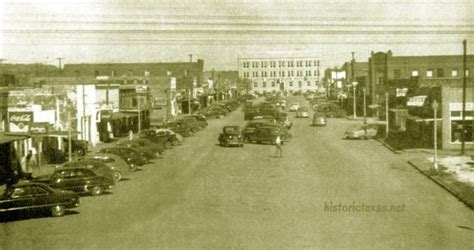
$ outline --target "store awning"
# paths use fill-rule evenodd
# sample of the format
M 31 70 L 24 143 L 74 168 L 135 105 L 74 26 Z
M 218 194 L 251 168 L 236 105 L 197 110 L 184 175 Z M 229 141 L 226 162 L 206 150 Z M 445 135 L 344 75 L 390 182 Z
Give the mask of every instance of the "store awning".
M 8 143 L 11 142 L 15 141 L 22 140 L 29 138 L 28 136 L 20 135 L 10 135 L 0 134 L 0 144 Z

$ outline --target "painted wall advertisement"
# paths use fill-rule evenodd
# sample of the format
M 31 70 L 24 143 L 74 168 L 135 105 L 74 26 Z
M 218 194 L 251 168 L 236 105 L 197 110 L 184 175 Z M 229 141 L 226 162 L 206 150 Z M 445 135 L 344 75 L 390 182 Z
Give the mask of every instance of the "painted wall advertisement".
M 33 112 L 9 112 L 9 121 L 10 131 L 13 132 L 28 132 L 30 129 L 31 124 L 33 120 Z

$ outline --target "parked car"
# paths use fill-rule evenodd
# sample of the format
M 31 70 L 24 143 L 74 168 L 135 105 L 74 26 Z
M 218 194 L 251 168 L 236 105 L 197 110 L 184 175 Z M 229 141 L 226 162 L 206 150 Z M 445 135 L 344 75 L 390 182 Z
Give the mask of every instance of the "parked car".
M 376 124 L 358 124 L 350 126 L 346 131 L 345 134 L 345 138 L 348 139 L 367 139 L 375 137 L 377 134 L 378 128 Z
M 122 146 L 130 148 L 135 149 L 143 156 L 148 160 L 157 158 L 161 156 L 164 152 L 164 148 L 161 153 L 155 151 L 150 148 L 140 145 L 141 144 L 137 141 L 133 140 L 119 140 L 119 141 L 115 143 L 119 146 Z
M 314 126 L 326 126 L 327 124 L 327 119 L 324 113 L 316 113 L 313 115 L 312 124 Z
M 91 154 L 87 155 L 83 158 L 78 159 L 81 160 L 92 161 L 97 161 L 108 166 L 113 172 L 113 175 L 116 182 L 120 181 L 124 176 L 127 176 L 132 172 L 136 170 L 136 168 L 131 167 L 128 163 L 118 156 L 113 154 L 99 153 L 95 153 L 97 154 Z
M 163 143 L 158 142 L 154 142 L 149 139 L 145 138 L 133 138 L 132 141 L 143 147 L 145 147 L 151 149 L 154 153 L 158 152 L 160 156 L 163 156 L 165 153 L 165 149 L 163 145 Z M 124 138 L 118 141 L 123 141 L 127 140 L 130 141 L 130 139 L 128 138 Z
M 184 137 L 179 134 L 174 132 L 173 130 L 165 128 L 156 128 L 157 135 L 158 134 L 163 134 L 169 136 L 175 136 L 173 137 L 177 139 L 172 141 L 173 146 L 176 146 L 181 144 L 184 143 Z
M 111 168 L 104 164 L 95 160 L 89 160 L 83 159 L 81 160 L 69 162 L 59 165 L 56 166 L 56 169 L 63 168 L 82 168 L 91 169 L 100 174 L 114 179 L 114 181 L 116 180 L 114 175 L 114 171 Z
M 147 163 L 147 159 L 142 156 L 137 150 L 125 147 L 119 146 L 112 146 L 114 147 L 110 147 L 104 148 L 98 151 L 98 153 L 105 153 L 114 154 L 119 156 L 127 162 L 132 168 L 145 165 Z
M 197 120 L 196 118 L 188 116 L 186 116 L 176 120 L 176 122 L 182 126 L 187 127 L 189 127 L 192 132 L 195 133 L 199 131 L 203 128 L 205 127 L 202 123 Z
M 199 124 L 201 128 L 207 127 L 208 125 L 207 119 L 206 119 L 205 115 L 199 114 L 194 114 L 186 117 L 191 117 L 195 119 L 196 119 Z
M 236 146 L 243 147 L 243 140 L 241 135 L 239 126 L 224 126 L 222 131 L 223 132 L 219 134 L 218 140 L 220 145 L 225 147 L 230 146 Z
M 292 103 L 289 110 L 293 112 L 295 112 L 300 108 L 300 104 L 298 103 Z
M 244 139 L 245 142 L 250 142 L 270 144 L 274 144 L 277 136 L 281 134 L 280 133 L 277 127 L 265 126 L 267 127 L 260 127 L 255 130 L 254 133 L 247 135 Z
M 299 107 L 296 113 L 296 117 L 299 118 L 308 118 L 309 116 L 308 108 L 306 107 Z
M 15 212 L 21 212 L 30 213 L 34 211 L 49 211 L 53 217 L 60 217 L 64 215 L 67 209 L 72 209 L 78 207 L 80 203 L 80 198 L 75 192 L 54 189 L 42 183 L 26 182 L 21 182 L 8 187 L 2 195 L 0 199 L 0 214 L 5 214 Z
M 152 128 L 140 131 L 139 136 L 139 138 L 145 138 L 150 140 L 158 144 L 159 144 L 163 145 L 165 149 L 170 149 L 176 139 L 174 135 L 159 134 L 156 132 L 156 128 Z
M 34 182 L 38 182 L 46 184 L 54 188 L 66 190 L 73 191 L 77 193 L 88 193 L 94 196 L 100 195 L 106 190 L 113 188 L 115 183 L 114 182 L 113 176 L 106 175 L 102 174 L 97 170 L 92 168 L 84 167 L 77 167 L 64 167 L 56 168 L 52 175 L 46 176 L 40 176 L 33 179 Z
M 182 126 L 181 124 L 180 124 L 176 122 L 169 122 L 157 128 L 163 128 L 172 130 L 175 133 L 180 135 L 184 137 L 189 137 L 195 134 L 194 133 L 189 127 Z
M 219 118 L 227 115 L 229 112 L 227 109 L 220 106 L 210 106 L 208 107 L 207 107 L 202 110 L 201 109 L 201 114 L 205 115 L 207 119 L 208 118 Z

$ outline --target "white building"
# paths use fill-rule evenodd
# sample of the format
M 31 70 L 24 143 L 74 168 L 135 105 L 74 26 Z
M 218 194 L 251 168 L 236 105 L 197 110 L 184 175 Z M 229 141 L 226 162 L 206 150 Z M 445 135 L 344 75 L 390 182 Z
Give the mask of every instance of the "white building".
M 315 92 L 322 87 L 319 80 L 320 78 L 319 59 L 306 57 L 308 58 L 239 58 L 239 77 L 242 79 L 246 79 L 250 80 L 250 89 L 254 92 L 258 93 L 283 92 L 300 92 L 304 93 L 310 91 Z

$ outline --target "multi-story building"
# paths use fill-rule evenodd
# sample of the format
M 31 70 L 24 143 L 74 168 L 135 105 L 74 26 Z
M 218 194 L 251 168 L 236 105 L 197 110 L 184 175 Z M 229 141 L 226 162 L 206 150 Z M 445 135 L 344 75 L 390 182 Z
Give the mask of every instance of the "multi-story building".
M 372 53 L 369 59 L 368 84 L 369 89 L 368 94 L 374 97 L 371 102 L 376 104 L 378 97 L 383 96 L 386 90 L 390 96 L 396 96 L 396 88 L 404 88 L 413 89 L 427 84 L 431 85 L 434 84 L 440 88 L 444 79 L 461 79 L 463 75 L 462 71 L 463 67 L 463 55 L 444 55 L 422 56 L 393 56 L 392 51 Z M 466 74 L 469 78 L 474 64 L 474 55 L 467 55 L 467 67 Z
M 238 62 L 239 66 L 239 77 L 242 79 L 248 79 L 250 83 L 250 90 L 256 93 L 287 92 L 291 93 L 296 92 L 300 92 L 304 93 L 309 91 L 314 92 L 323 86 L 320 84 L 319 59 L 315 58 L 239 58 Z

